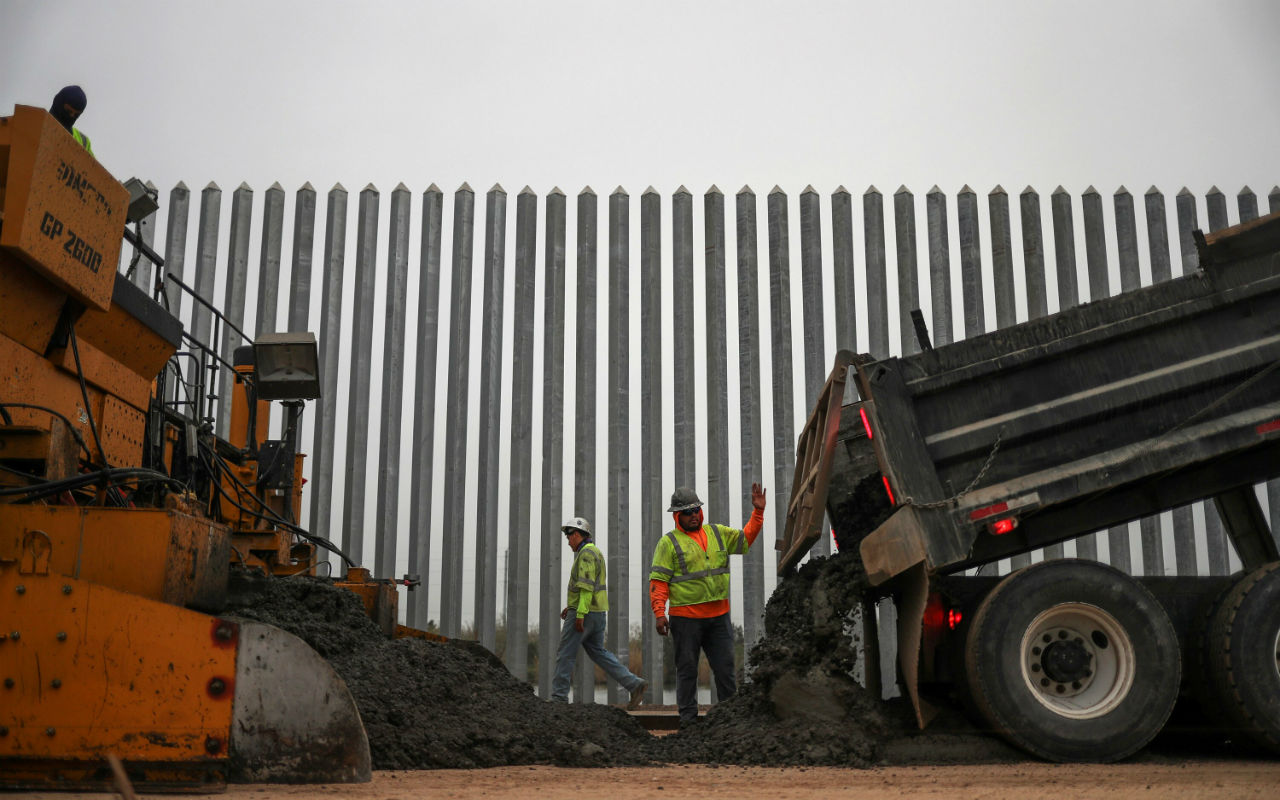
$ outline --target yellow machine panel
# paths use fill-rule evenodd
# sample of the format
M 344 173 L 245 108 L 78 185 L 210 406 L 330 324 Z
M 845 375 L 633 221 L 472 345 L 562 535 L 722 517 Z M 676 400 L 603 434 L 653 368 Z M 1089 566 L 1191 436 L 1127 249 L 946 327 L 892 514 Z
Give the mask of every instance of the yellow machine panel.
M 4 224 L 0 232 L 0 246 L 20 256 L 87 306 L 101 310 L 109 308 L 129 196 L 128 191 L 43 109 L 18 104 L 12 117 L 0 118 L 0 160 L 6 163 L 4 202 Z
M 66 292 L 52 284 L 15 255 L 0 249 L 0 335 L 7 336 L 36 353 L 44 353 L 54 333 L 61 310 L 66 300 Z
M 20 345 L 6 336 L 0 335 L 0 378 L 5 388 L 6 402 L 25 403 L 75 411 L 65 415 L 84 440 L 92 445 L 93 440 L 88 415 L 85 410 L 77 377 Z M 138 450 L 133 443 L 142 441 L 146 419 L 139 410 L 131 414 L 113 414 L 112 425 L 120 430 L 107 431 L 103 429 L 104 422 L 99 422 L 106 458 L 113 464 L 132 464 L 138 461 Z M 48 431 L 52 425 L 49 413 L 23 408 L 11 408 L 10 413 L 16 425 Z M 86 389 L 94 419 L 101 421 L 107 416 L 107 394 L 90 383 Z M 5 437 L 4 432 L 0 430 L 0 441 Z
M 238 626 L 232 623 L 60 575 L 27 573 L 12 569 L 0 571 L 0 593 L 6 597 L 3 641 L 0 645 L 0 692 L 4 697 L 4 735 L 0 737 L 0 772 L 22 766 L 5 760 L 35 756 L 50 761 L 99 762 L 111 752 L 126 762 L 225 763 L 232 720 Z
M 225 594 L 231 558 L 231 533 L 225 526 L 175 511 L 67 506 L 22 505 L 0 505 L 0 562 L 17 561 L 22 553 L 35 548 L 48 548 L 50 571 L 166 603 L 216 610 Z M 35 541 L 42 535 L 47 541 Z

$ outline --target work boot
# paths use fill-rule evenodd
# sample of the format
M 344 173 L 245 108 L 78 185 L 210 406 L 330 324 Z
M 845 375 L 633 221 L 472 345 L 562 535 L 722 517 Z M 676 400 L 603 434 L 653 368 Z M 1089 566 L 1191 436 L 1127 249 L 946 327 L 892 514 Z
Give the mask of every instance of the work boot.
M 642 680 L 635 688 L 631 690 L 629 701 L 626 706 L 627 710 L 634 710 L 642 704 L 644 692 L 648 684 L 646 680 Z

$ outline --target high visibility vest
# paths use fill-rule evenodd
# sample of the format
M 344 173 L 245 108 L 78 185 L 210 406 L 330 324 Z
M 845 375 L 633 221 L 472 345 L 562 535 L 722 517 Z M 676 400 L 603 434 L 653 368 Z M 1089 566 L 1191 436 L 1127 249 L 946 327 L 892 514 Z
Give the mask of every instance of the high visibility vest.
M 582 544 L 577 551 L 570 572 L 567 605 L 572 611 L 578 609 L 582 592 L 589 592 L 591 597 L 587 612 L 608 611 L 608 599 L 606 583 L 606 565 L 604 555 L 594 543 L 589 541 Z
M 75 141 L 81 145 L 91 155 L 93 155 L 90 139 L 84 134 L 77 129 L 73 129 L 72 134 Z
M 729 599 L 730 573 L 728 557 L 733 554 L 743 555 L 748 551 L 749 543 L 741 530 L 708 523 L 702 527 L 707 536 L 706 550 L 684 532 L 673 530 L 660 539 L 654 553 L 649 579 L 669 582 L 668 602 L 672 606 L 683 606 Z

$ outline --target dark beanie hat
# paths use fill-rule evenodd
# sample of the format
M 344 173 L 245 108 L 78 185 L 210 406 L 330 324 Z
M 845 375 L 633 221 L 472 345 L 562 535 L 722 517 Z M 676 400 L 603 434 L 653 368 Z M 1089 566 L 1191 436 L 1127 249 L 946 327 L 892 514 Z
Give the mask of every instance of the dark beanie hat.
M 51 105 L 50 112 L 64 127 L 70 128 L 74 120 L 68 119 L 64 111 L 64 105 L 69 105 L 78 110 L 83 112 L 87 105 L 87 98 L 83 90 L 77 85 L 71 85 L 63 88 L 57 93 Z

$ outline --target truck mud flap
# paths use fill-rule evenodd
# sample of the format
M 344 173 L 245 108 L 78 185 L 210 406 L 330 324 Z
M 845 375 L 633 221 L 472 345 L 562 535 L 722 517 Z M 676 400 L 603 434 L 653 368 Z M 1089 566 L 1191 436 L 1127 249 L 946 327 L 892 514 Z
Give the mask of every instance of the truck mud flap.
M 897 635 L 899 665 L 905 687 L 912 704 L 919 727 L 923 729 L 937 715 L 937 709 L 920 696 L 918 687 L 923 621 L 929 586 L 929 576 L 924 564 L 919 563 L 899 574 L 895 588 L 894 596 L 899 608 Z

